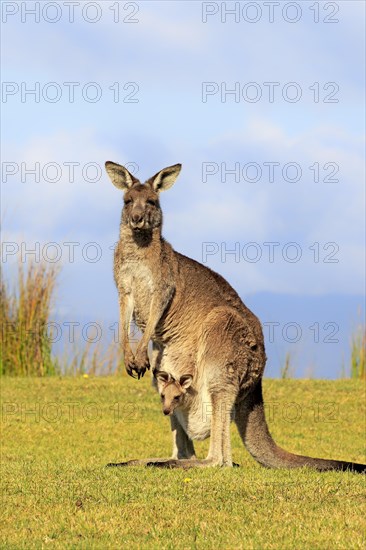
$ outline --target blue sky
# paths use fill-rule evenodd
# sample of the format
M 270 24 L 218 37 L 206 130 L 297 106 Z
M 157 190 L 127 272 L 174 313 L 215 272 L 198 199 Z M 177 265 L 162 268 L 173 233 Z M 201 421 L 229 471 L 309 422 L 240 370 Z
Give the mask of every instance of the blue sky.
M 205 263 L 225 276 L 264 321 L 297 322 L 306 334 L 313 323 L 336 322 L 339 327 L 339 344 L 315 344 L 313 337 L 292 344 L 282 338 L 268 343 L 269 374 L 278 374 L 279 365 L 288 347 L 296 357 L 299 375 L 313 365 L 318 376 L 337 376 L 343 359 L 347 357 L 351 327 L 356 323 L 364 292 L 364 2 L 319 2 L 319 24 L 314 22 L 313 2 L 297 2 L 299 21 L 291 24 L 283 18 L 294 18 L 294 11 L 283 12 L 286 1 L 276 7 L 274 23 L 268 21 L 268 10 L 261 1 L 254 4 L 262 15 L 256 24 L 244 20 L 246 2 L 239 2 L 240 14 L 237 23 L 232 15 L 222 22 L 221 2 L 211 4 L 219 12 L 202 22 L 203 2 L 120 2 L 120 22 L 114 23 L 111 7 L 116 3 L 101 1 L 83 13 L 89 19 L 100 15 L 100 21 L 90 24 L 81 10 L 87 8 L 88 1 L 75 7 L 75 20 L 69 23 L 64 2 L 57 3 L 60 20 L 54 23 L 56 9 L 40 14 L 40 23 L 24 11 L 35 2 L 3 2 L 2 65 L 6 91 L 15 86 L 19 93 L 2 95 L 3 173 L 2 176 L 3 241 L 18 244 L 20 250 L 34 247 L 37 241 L 41 252 L 53 254 L 47 243 L 57 242 L 62 267 L 55 317 L 71 320 L 117 320 L 117 298 L 112 279 L 112 247 L 118 236 L 121 196 L 101 170 L 106 160 L 135 164 L 143 181 L 162 167 L 180 162 L 184 165 L 176 186 L 161 197 L 165 214 L 164 236 L 180 251 Z M 83 257 L 82 248 L 94 241 L 101 252 L 100 262 L 92 263 Z M 30 95 L 22 102 L 20 91 L 40 85 L 39 103 Z M 81 92 L 102 91 L 99 102 L 87 102 Z M 202 100 L 203 83 L 209 83 L 220 91 Z M 38 162 L 41 180 L 37 183 L 33 175 L 24 173 Z M 65 82 L 75 82 L 75 99 L 71 104 Z M 254 183 L 248 164 L 260 168 L 262 176 Z M 202 178 L 205 165 L 217 166 L 217 174 Z M 268 163 L 277 163 L 274 181 L 268 181 Z M 294 178 L 293 168 L 283 172 L 290 162 L 302 171 L 298 182 Z M 70 263 L 69 248 L 63 243 L 75 242 L 75 261 Z M 266 83 L 275 82 L 273 102 L 269 101 Z M 301 260 L 292 263 L 286 255 L 301 250 Z M 255 263 L 246 254 L 259 249 L 262 257 Z M 273 263 L 264 243 L 275 243 Z M 95 172 L 82 170 L 89 162 L 101 167 Z M 222 168 L 239 170 L 238 182 Z M 75 164 L 75 180 L 70 181 L 69 162 Z M 254 90 L 263 94 L 257 102 L 249 101 Z M 240 97 L 220 93 L 237 87 Z M 300 90 L 300 101 L 290 102 L 292 92 Z M 58 102 L 49 101 L 54 91 L 62 91 Z M 216 253 L 203 257 L 209 242 Z M 11 269 L 17 256 L 8 256 L 6 265 Z M 122 102 L 135 90 L 134 103 Z M 113 100 L 117 82 L 120 92 L 119 102 Z M 239 249 L 239 259 L 225 250 Z M 54 163 L 61 167 L 55 182 Z M 132 24 L 121 20 L 130 17 L 139 21 Z M 338 19 L 338 23 L 325 23 L 324 18 Z M 337 102 L 324 102 L 325 98 L 337 99 Z

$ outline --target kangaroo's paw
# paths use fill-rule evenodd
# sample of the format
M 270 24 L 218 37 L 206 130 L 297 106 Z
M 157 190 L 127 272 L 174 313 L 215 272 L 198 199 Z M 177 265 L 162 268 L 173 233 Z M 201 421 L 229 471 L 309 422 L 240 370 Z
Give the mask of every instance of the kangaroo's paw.
M 124 462 L 114 463 L 109 463 L 105 466 L 108 467 L 119 467 L 140 466 L 154 466 L 155 464 L 159 464 L 159 465 L 167 461 L 172 460 L 169 458 L 166 459 L 162 458 L 147 458 L 149 459 L 145 459 L 129 460 Z
M 228 464 L 223 464 L 212 459 L 207 459 L 199 460 L 196 458 L 187 459 L 157 458 L 149 458 L 145 459 L 131 460 L 118 463 L 108 463 L 105 467 L 120 467 L 139 466 L 174 469 L 175 468 L 186 469 L 198 467 L 198 468 L 219 466 L 220 467 L 240 467 L 240 465 L 236 463 Z
M 147 466 L 172 469 L 174 468 L 187 469 L 195 466 L 198 461 L 195 459 L 167 459 L 169 460 L 152 461 L 147 464 Z
M 195 458 L 193 459 L 171 459 L 166 461 L 154 462 L 148 463 L 147 466 L 152 466 L 162 468 L 168 468 L 172 469 L 175 468 L 188 469 L 192 468 L 217 467 L 228 467 L 230 466 L 239 467 L 239 465 L 235 463 L 231 464 L 223 464 L 222 462 L 212 459 L 207 459 L 199 460 Z

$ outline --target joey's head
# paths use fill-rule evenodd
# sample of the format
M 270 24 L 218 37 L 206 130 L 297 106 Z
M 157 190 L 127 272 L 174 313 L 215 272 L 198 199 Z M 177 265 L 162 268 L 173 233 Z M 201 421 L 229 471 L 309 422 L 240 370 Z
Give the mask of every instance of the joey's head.
M 162 371 L 157 371 L 154 375 L 156 379 L 158 391 L 162 402 L 163 411 L 164 415 L 171 415 L 174 411 L 176 409 L 183 404 L 183 401 L 188 389 L 192 383 L 192 376 L 189 374 L 181 376 L 179 380 L 174 379 L 169 373 Z
M 162 224 L 162 212 L 159 201 L 159 193 L 164 190 L 169 189 L 175 182 L 181 170 L 181 165 L 177 164 L 162 170 L 149 179 L 143 184 L 124 167 L 109 161 L 106 161 L 106 170 L 113 184 L 118 188 L 124 191 L 124 206 L 122 212 L 122 225 L 130 228 L 133 233 L 151 232 L 154 228 L 160 228 Z

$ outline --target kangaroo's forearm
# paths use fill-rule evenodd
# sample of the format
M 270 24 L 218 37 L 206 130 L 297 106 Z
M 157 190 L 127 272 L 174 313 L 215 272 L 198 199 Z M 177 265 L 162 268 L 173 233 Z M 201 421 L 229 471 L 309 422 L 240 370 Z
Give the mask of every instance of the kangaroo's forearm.
M 130 294 L 126 294 L 121 297 L 120 302 L 120 313 L 119 334 L 120 338 L 119 338 L 122 348 L 124 354 L 128 353 L 131 350 L 129 338 L 130 326 L 132 318 L 133 310 L 133 306 L 132 299 Z
M 143 351 L 148 347 L 149 342 L 152 338 L 154 334 L 156 328 L 163 314 L 167 304 L 167 299 L 163 300 L 157 298 L 153 298 L 150 309 L 149 316 L 143 335 L 138 345 L 136 353 Z

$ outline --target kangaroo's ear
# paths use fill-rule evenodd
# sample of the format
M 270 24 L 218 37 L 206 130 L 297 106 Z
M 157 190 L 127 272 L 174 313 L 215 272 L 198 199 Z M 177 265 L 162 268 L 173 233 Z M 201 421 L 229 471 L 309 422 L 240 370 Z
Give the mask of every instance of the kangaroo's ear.
M 186 390 L 191 386 L 193 378 L 191 375 L 183 375 L 180 379 L 179 384 L 180 382 L 181 387 Z
M 164 371 L 158 371 L 154 373 L 154 375 L 158 382 L 164 383 L 168 383 L 171 379 L 171 374 Z
M 181 170 L 181 164 L 177 164 L 172 166 L 165 168 L 156 174 L 152 177 L 148 179 L 146 183 L 150 185 L 152 189 L 156 192 L 160 192 L 161 191 L 166 190 L 173 186 Z
M 112 182 L 117 188 L 126 191 L 136 184 L 140 181 L 132 175 L 126 168 L 118 164 L 114 163 L 110 161 L 106 161 L 105 166 L 106 170 Z

